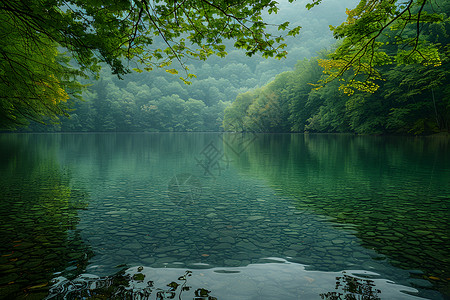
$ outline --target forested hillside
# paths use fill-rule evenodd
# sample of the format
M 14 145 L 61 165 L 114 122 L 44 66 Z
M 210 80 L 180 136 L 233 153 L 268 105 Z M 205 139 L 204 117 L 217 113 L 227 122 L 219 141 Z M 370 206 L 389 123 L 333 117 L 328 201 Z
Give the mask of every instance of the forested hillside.
M 383 64 L 375 69 L 380 77 L 372 83 L 377 87 L 373 91 L 361 90 L 350 90 L 341 83 L 364 77 L 347 71 L 342 77 L 323 84 L 316 83 L 329 81 L 329 73 L 322 68 L 328 61 L 329 52 L 324 51 L 316 57 L 299 61 L 293 70 L 278 75 L 275 80 L 260 88 L 239 94 L 231 106 L 226 109 L 224 121 L 224 129 L 230 131 L 293 132 L 349 132 L 361 134 L 428 134 L 450 130 L 450 97 L 449 58 L 450 24 L 449 20 L 450 4 L 444 0 L 424 6 L 424 14 L 440 12 L 443 21 L 436 24 L 410 24 L 403 29 L 393 30 L 382 37 L 380 51 L 397 56 L 397 61 Z M 437 51 L 436 63 L 410 63 L 398 62 L 398 57 L 404 56 L 404 45 L 396 45 L 400 30 L 402 34 L 412 37 L 410 44 L 417 48 L 425 45 L 433 45 Z M 420 31 L 420 39 L 415 40 L 418 27 Z M 425 56 L 426 51 L 421 51 L 417 56 Z
M 218 131 L 223 130 L 222 124 L 224 111 L 239 94 L 265 85 L 279 73 L 292 70 L 297 60 L 314 56 L 320 50 L 331 46 L 334 41 L 328 25 L 339 25 L 345 18 L 345 7 L 352 7 L 356 4 L 355 0 L 338 1 L 330 0 L 311 10 L 305 8 L 307 1 L 298 1 L 294 3 L 280 3 L 280 12 L 266 16 L 269 23 L 280 24 L 287 20 L 292 21 L 292 26 L 302 26 L 299 37 L 287 39 L 287 58 L 279 60 L 274 58 L 263 58 L 256 55 L 248 58 L 243 51 L 233 48 L 233 42 L 226 43 L 228 55 L 224 58 L 211 56 L 207 61 L 188 60 L 189 72 L 197 76 L 191 80 L 191 85 L 184 84 L 177 75 L 157 69 L 147 72 L 133 72 L 124 76 L 120 79 L 111 73 L 110 69 L 106 67 L 102 69 L 99 80 L 81 81 L 89 85 L 83 94 L 84 102 L 74 99 L 68 100 L 71 104 L 70 118 L 60 117 L 56 125 L 33 123 L 23 130 L 40 131 Z M 179 67 L 174 62 L 174 67 Z M 50 118 L 47 123 L 51 123 Z
M 137 70 L 118 78 L 106 65 L 102 69 L 98 80 L 80 80 L 87 86 L 82 96 L 84 100 L 69 99 L 69 117 L 61 117 L 55 122 L 50 117 L 45 125 L 33 122 L 23 131 L 222 131 L 295 132 L 348 132 L 362 134 L 427 134 L 450 130 L 449 50 L 450 29 L 448 17 L 450 6 L 446 1 L 428 1 L 419 12 L 424 23 L 409 19 L 405 27 L 395 25 L 386 28 L 371 47 L 375 54 L 359 57 L 356 64 L 335 78 L 340 63 L 348 58 L 341 54 L 344 59 L 339 60 L 339 51 L 346 42 L 338 30 L 345 30 L 344 24 L 351 25 L 349 19 L 340 26 L 343 20 L 352 16 L 357 9 L 345 11 L 345 7 L 354 8 L 358 2 L 353 0 L 346 1 L 328 0 L 309 10 L 304 7 L 309 1 L 299 1 L 295 3 L 280 3 L 280 13 L 266 16 L 269 23 L 280 24 L 287 20 L 291 21 L 293 26 L 302 26 L 299 37 L 288 37 L 287 57 L 280 60 L 255 56 L 247 57 L 243 50 L 235 49 L 232 42 L 225 42 L 228 55 L 223 57 L 212 56 L 206 61 L 187 60 L 185 65 L 194 76 L 187 85 L 170 71 L 158 69 L 147 72 L 138 63 L 131 61 L 128 66 Z M 432 60 L 424 49 L 431 44 L 436 52 L 431 52 Z M 335 38 L 342 38 L 336 42 L 329 28 L 334 29 Z M 357 42 L 351 40 L 352 48 L 357 49 Z M 440 19 L 431 16 L 434 12 L 440 14 Z M 371 21 L 363 26 L 370 29 Z M 415 52 L 408 52 L 407 47 L 413 48 Z M 366 49 L 357 53 L 370 52 Z M 334 60 L 328 59 L 332 53 Z M 388 56 L 395 57 L 389 61 Z

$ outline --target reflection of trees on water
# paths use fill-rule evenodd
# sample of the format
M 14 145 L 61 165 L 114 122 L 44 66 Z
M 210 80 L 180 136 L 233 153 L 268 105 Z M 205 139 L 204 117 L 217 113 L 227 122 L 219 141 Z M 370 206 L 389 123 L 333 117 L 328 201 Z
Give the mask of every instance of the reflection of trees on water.
M 450 264 L 447 258 L 450 248 L 449 226 L 450 220 L 447 208 L 450 204 L 448 167 L 450 163 L 448 152 L 450 145 L 449 138 L 433 137 L 382 137 L 366 136 L 306 134 L 277 135 L 261 134 L 254 138 L 248 135 L 246 139 L 248 146 L 238 155 L 232 156 L 233 152 L 225 146 L 225 153 L 232 157 L 234 165 L 243 172 L 263 177 L 286 196 L 292 198 L 298 210 L 311 210 L 320 215 L 330 216 L 337 223 L 358 225 L 354 228 L 358 231 L 355 235 L 361 240 L 363 246 L 387 257 L 392 265 L 407 270 L 422 270 L 424 275 L 411 274 L 414 278 L 425 279 L 444 293 L 448 295 L 448 282 L 444 279 L 449 277 Z
M 188 298 L 192 297 L 192 291 L 194 295 L 192 299 L 199 300 L 217 300 L 217 298 L 209 295 L 212 292 L 203 288 L 198 288 L 193 291 L 193 287 L 188 285 L 188 278 L 192 275 L 192 271 L 187 271 L 176 280 L 169 283 L 163 287 L 155 286 L 154 282 L 143 273 L 144 267 L 139 267 L 126 270 L 125 269 L 110 277 L 101 278 L 95 275 L 83 274 L 73 280 L 69 280 L 63 277 L 56 278 L 54 284 L 51 288 L 48 296 L 45 300 L 54 299 L 139 299 L 143 300 L 148 299 L 154 294 L 157 300 L 170 299 L 182 299 L 183 293 L 190 292 L 189 296 L 185 294 Z
M 378 289 L 375 289 L 375 285 L 373 280 L 366 279 L 362 279 L 351 276 L 343 272 L 343 276 L 336 277 L 336 291 L 329 292 L 320 294 L 321 299 L 332 300 L 379 300 L 378 294 L 382 292 Z
M 155 278 L 151 278 L 151 268 L 137 267 L 124 269 L 112 276 L 103 277 L 87 274 L 83 274 L 72 280 L 61 277 L 55 279 L 46 300 L 55 299 L 137 299 L 145 300 L 150 299 L 162 300 L 169 299 L 217 300 L 217 298 L 210 295 L 212 291 L 199 287 L 194 287 L 188 282 L 193 273 L 189 270 L 177 279 L 166 284 L 170 279 L 165 282 L 161 280 L 157 283 L 151 279 L 159 279 L 157 274 L 153 273 Z M 376 288 L 374 280 L 356 277 L 348 274 L 344 271 L 341 276 L 336 277 L 335 291 L 328 292 L 319 294 L 321 299 L 332 300 L 379 300 L 380 290 Z
M 33 135 L 7 135 L 0 138 L 0 157 L 7 157 L 6 161 L 0 159 L 0 216 L 1 222 L 0 229 L 0 296 L 11 299 L 30 294 L 37 298 L 45 296 L 49 281 L 55 272 L 63 271 L 66 276 L 77 276 L 86 266 L 89 258 L 92 254 L 89 248 L 81 239 L 80 232 L 76 227 L 79 222 L 78 213 L 80 209 L 86 209 L 90 197 L 87 191 L 73 179 L 70 169 L 62 167 L 58 161 L 56 147 L 57 143 L 51 139 L 39 139 Z

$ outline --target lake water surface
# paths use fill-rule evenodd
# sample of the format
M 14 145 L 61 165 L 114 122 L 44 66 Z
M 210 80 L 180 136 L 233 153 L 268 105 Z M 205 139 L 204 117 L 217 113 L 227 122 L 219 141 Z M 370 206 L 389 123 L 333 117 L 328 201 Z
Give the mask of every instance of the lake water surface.
M 0 297 L 7 299 L 78 299 L 83 298 L 176 299 L 450 299 L 450 139 L 443 137 L 382 137 L 339 135 L 196 133 L 95 133 L 89 134 L 0 134 Z

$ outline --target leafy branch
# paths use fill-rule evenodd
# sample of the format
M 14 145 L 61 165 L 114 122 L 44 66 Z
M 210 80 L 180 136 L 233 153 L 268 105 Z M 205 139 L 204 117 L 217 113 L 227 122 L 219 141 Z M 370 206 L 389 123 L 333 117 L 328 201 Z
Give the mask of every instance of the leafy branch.
M 334 38 L 343 39 L 342 44 L 331 54 L 330 58 L 319 61 L 328 77 L 322 80 L 319 86 L 338 79 L 347 83 L 341 85 L 341 90 L 350 95 L 356 90 L 374 93 L 380 86 L 375 82 L 383 79 L 377 67 L 395 62 L 400 64 L 405 63 L 420 63 L 426 65 L 440 66 L 440 60 L 436 46 L 421 41 L 421 27 L 425 24 L 437 23 L 443 20 L 443 16 L 439 14 L 424 14 L 424 9 L 431 0 L 410 0 L 399 4 L 397 0 L 385 1 L 371 0 L 373 1 L 362 1 L 354 10 L 347 10 L 348 20 L 338 27 L 329 26 L 333 30 Z M 393 38 L 387 33 L 388 28 L 394 32 L 394 38 L 398 47 L 396 55 L 388 54 L 389 40 Z M 415 26 L 415 34 L 413 38 L 403 38 L 406 30 L 409 34 L 410 23 Z M 345 77 L 353 69 L 353 75 Z M 409 46 L 410 50 L 403 50 Z

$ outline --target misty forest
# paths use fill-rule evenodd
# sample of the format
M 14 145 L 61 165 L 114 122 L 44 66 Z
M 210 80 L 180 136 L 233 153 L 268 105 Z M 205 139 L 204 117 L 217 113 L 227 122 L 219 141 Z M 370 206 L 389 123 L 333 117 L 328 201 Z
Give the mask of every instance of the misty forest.
M 91 0 L 0 0 L 0 299 L 434 299 L 450 298 L 450 45 L 450 2 L 441 0 Z
M 230 38 L 218 28 L 200 41 L 208 47 L 191 56 L 189 48 L 187 32 L 178 32 L 172 29 L 146 37 L 142 24 L 130 17 L 128 30 L 141 34 L 131 42 L 122 37 L 125 33 L 117 32 L 117 41 L 105 36 L 105 42 L 88 40 L 96 37 L 82 36 L 69 40 L 62 31 L 54 38 L 52 30 L 64 30 L 57 28 L 43 28 L 44 34 L 29 37 L 27 26 L 51 26 L 53 14 L 47 21 L 36 15 L 34 19 L 24 19 L 19 7 L 5 6 L 2 10 L 3 25 L 1 126 L 5 129 L 18 129 L 22 131 L 222 131 L 291 132 L 341 132 L 365 134 L 427 134 L 448 131 L 450 127 L 448 60 L 449 23 L 446 17 L 450 6 L 444 1 L 431 1 L 421 6 L 416 4 L 392 24 L 390 19 L 382 20 L 374 13 L 352 25 L 365 12 L 362 4 L 351 11 L 344 8 L 356 5 L 355 1 L 329 1 L 309 10 L 304 8 L 305 3 L 282 3 L 279 14 L 269 14 L 265 21 L 283 28 L 301 26 L 299 33 L 277 43 L 279 32 L 267 26 L 273 37 L 235 37 L 229 32 Z M 260 45 L 246 45 L 246 39 L 254 39 L 272 53 L 254 54 Z M 106 15 L 100 26 L 110 26 Z M 117 45 L 123 44 L 122 49 L 107 49 Z M 96 29 L 107 34 L 109 27 Z M 65 39 L 59 45 L 51 39 Z M 86 26 L 74 18 L 77 26 Z M 111 7 L 111 13 L 121 8 Z M 293 24 L 284 25 L 287 19 Z M 395 6 L 386 9 L 402 9 Z M 61 19 L 62 27 L 67 20 Z M 31 22 L 45 22 L 37 25 Z

